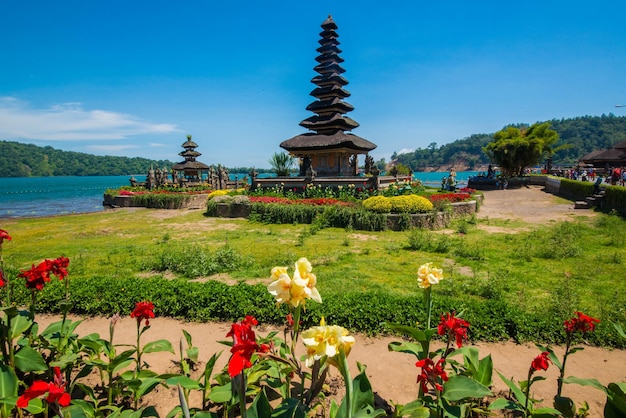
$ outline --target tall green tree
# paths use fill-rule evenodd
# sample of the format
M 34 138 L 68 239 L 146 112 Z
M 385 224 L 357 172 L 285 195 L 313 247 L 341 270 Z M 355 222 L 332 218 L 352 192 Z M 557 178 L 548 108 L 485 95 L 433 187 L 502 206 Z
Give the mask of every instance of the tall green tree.
M 492 162 L 498 164 L 504 176 L 522 176 L 525 168 L 533 166 L 541 162 L 546 158 L 551 156 L 554 152 L 554 146 L 557 142 L 559 137 L 557 132 L 550 128 L 550 122 L 536 123 L 527 128 L 521 128 L 510 126 L 494 134 L 494 140 L 486 145 L 482 150 L 488 155 Z
M 288 176 L 290 173 L 290 171 L 294 164 L 294 159 L 290 154 L 283 152 L 278 153 L 274 153 L 268 161 L 277 176 Z

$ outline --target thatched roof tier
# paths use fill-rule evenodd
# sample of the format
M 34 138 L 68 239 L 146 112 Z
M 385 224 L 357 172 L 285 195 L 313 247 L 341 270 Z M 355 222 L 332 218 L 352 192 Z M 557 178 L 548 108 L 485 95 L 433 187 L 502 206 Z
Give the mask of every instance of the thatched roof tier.
M 336 42 L 332 44 L 326 44 L 321 46 L 316 49 L 316 51 L 323 55 L 315 59 L 319 61 L 319 58 L 334 54 L 339 54 L 343 51 L 337 47 L 338 42 Z M 343 63 L 343 58 L 342 61 Z
M 321 76 L 316 76 L 312 78 L 311 82 L 321 87 L 328 85 L 335 85 L 344 86 L 349 84 L 348 80 L 342 76 L 334 72 L 333 74 Z
M 179 163 L 173 165 L 171 169 L 178 171 L 201 170 L 208 170 L 209 168 L 210 167 L 205 164 L 197 161 L 187 161 Z
M 359 123 L 350 118 L 336 113 L 331 113 L 329 114 L 322 114 L 310 117 L 304 120 L 300 124 L 300 126 L 317 132 L 326 134 L 333 131 L 349 131 L 358 127 Z
M 378 147 L 371 142 L 354 134 L 347 134 L 343 132 L 338 132 L 331 135 L 322 135 L 311 133 L 305 133 L 284 141 L 280 145 L 280 147 L 294 154 L 310 151 L 315 151 L 345 148 L 349 150 L 364 153 L 368 152 Z
M 343 114 L 354 110 L 354 107 L 350 103 L 345 102 L 338 98 L 333 98 L 328 100 L 322 100 L 313 102 L 307 106 L 306 110 L 308 110 L 317 113 L 331 112 L 335 112 Z

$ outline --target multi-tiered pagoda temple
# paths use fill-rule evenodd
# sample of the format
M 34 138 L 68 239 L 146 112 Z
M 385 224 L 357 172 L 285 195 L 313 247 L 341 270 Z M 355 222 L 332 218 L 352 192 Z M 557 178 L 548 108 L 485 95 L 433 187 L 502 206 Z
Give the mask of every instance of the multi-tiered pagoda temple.
M 293 156 L 300 159 L 300 176 L 314 174 L 318 177 L 341 176 L 353 176 L 357 174 L 358 155 L 365 154 L 376 148 L 375 144 L 363 138 L 346 132 L 358 127 L 359 123 L 344 115 L 355 108 L 343 100 L 351 95 L 344 87 L 349 83 L 342 75 L 346 70 L 339 65 L 344 61 L 339 55 L 342 51 L 338 47 L 337 26 L 330 15 L 322 24 L 320 47 L 316 50 L 321 54 L 315 59 L 319 63 L 314 69 L 319 75 L 310 80 L 317 86 L 310 94 L 317 99 L 305 108 L 316 114 L 302 121 L 299 125 L 314 132 L 301 134 L 283 142 L 279 145 Z
M 181 145 L 185 150 L 179 153 L 185 160 L 172 166 L 173 183 L 186 183 L 190 184 L 203 182 L 206 177 L 205 174 L 209 171 L 209 166 L 195 159 L 201 155 L 201 153 L 195 150 L 198 146 L 192 139 L 192 135 L 187 135 L 187 140 Z

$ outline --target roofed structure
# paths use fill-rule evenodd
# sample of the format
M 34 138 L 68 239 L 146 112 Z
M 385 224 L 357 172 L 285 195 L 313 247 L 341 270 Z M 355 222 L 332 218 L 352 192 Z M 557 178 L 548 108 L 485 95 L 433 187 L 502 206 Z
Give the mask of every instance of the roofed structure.
M 203 174 L 208 172 L 209 166 L 195 159 L 202 154 L 195 150 L 198 146 L 192 139 L 192 135 L 187 135 L 187 139 L 181 146 L 185 149 L 178 154 L 184 158 L 184 161 L 173 165 L 172 168 L 173 181 L 176 183 L 181 182 L 187 182 L 198 183 L 203 181 Z
M 626 166 L 626 140 L 613 145 L 611 148 L 604 150 L 600 150 L 594 151 L 582 157 L 580 161 L 586 164 L 591 164 L 595 167 L 604 167 L 608 166 L 611 167 Z
M 310 81 L 317 86 L 310 94 L 317 99 L 305 108 L 316 114 L 300 122 L 300 126 L 314 132 L 305 133 L 284 141 L 279 145 L 293 156 L 300 159 L 300 175 L 306 175 L 311 172 L 315 172 L 317 176 L 353 176 L 357 174 L 358 155 L 365 154 L 376 148 L 375 144 L 356 135 L 346 132 L 358 127 L 359 123 L 344 115 L 355 108 L 343 100 L 351 95 L 344 87 L 349 83 L 342 75 L 346 70 L 339 65 L 344 61 L 339 55 L 342 51 L 338 47 L 337 26 L 330 15 L 321 25 L 323 30 L 320 34 L 321 38 L 318 42 L 321 46 L 315 50 L 321 54 L 315 59 L 319 64 L 313 69 L 319 74 Z

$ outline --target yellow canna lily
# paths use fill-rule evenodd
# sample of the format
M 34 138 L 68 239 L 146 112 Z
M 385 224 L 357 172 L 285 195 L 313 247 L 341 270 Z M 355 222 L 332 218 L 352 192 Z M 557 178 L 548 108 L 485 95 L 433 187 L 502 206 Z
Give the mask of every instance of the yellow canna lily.
M 438 269 L 433 267 L 431 262 L 419 266 L 418 273 L 418 286 L 421 288 L 427 288 L 433 285 L 438 284 L 443 278 L 443 273 L 442 269 Z
M 323 317 L 320 325 L 306 330 L 302 334 L 302 340 L 307 349 L 307 357 L 305 360 L 305 365 L 310 368 L 315 362 L 325 356 L 331 360 L 342 350 L 347 357 L 355 341 L 354 337 L 348 335 L 348 331 L 344 328 L 340 326 L 326 326 Z M 331 361 L 330 361 L 331 364 L 337 364 Z

